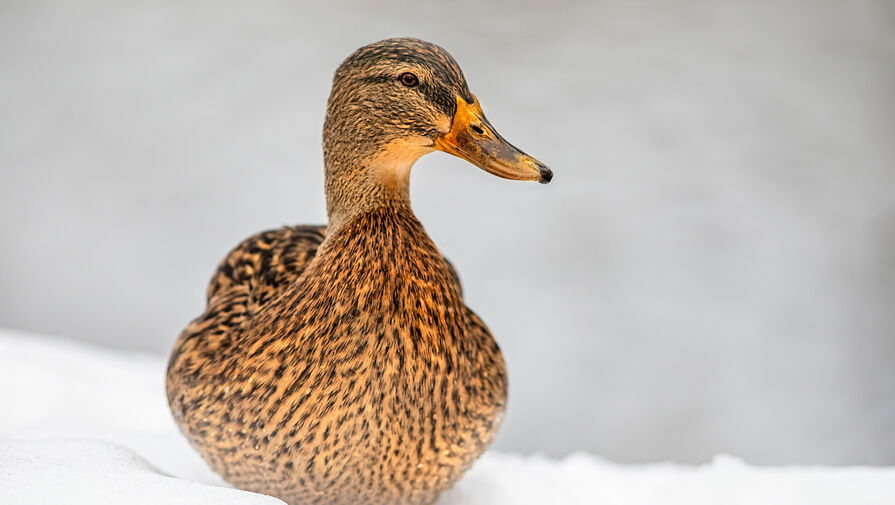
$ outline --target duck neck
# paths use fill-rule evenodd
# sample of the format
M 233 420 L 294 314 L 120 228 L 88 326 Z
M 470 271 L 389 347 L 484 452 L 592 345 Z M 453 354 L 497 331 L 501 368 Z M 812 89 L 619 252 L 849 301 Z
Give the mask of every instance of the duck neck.
M 340 146 L 336 149 L 325 150 L 325 187 L 330 234 L 362 215 L 384 208 L 392 208 L 412 215 L 409 193 L 409 179 L 411 168 L 418 158 L 432 149 L 418 139 L 395 139 L 365 153 L 362 146 Z

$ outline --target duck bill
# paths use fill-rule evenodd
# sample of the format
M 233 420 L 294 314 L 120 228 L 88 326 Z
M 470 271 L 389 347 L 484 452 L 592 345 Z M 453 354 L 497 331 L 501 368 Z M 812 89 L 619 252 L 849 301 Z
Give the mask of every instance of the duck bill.
M 505 179 L 528 181 L 537 181 L 543 184 L 549 183 L 553 175 L 551 170 L 541 162 L 518 149 L 501 137 L 485 117 L 478 100 L 473 95 L 474 101 L 471 105 L 460 97 L 456 98 L 457 104 L 456 111 L 449 131 L 438 136 L 434 144 L 437 149 L 464 159 L 487 172 Z

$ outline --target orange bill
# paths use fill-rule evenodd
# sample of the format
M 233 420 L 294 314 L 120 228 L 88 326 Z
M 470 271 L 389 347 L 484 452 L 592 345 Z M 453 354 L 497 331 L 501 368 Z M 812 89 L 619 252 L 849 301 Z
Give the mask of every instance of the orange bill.
M 471 105 L 458 96 L 456 112 L 453 118 L 450 131 L 439 136 L 434 144 L 437 149 L 464 159 L 493 175 L 507 179 L 529 181 L 537 181 L 543 184 L 549 183 L 553 176 L 552 171 L 544 164 L 518 149 L 501 137 L 486 119 L 477 98 L 473 96 L 474 101 Z

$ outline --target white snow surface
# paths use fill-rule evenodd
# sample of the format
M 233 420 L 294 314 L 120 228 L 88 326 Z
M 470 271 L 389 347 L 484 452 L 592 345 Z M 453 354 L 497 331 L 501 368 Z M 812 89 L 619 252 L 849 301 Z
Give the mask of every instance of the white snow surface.
M 0 428 L 0 503 L 21 505 L 38 504 L 266 504 L 283 503 L 275 498 L 230 488 L 204 465 L 179 433 L 168 413 L 163 390 L 164 357 L 107 350 L 65 340 L 0 329 Z M 487 452 L 460 482 L 443 496 L 438 505 L 567 504 L 686 505 L 713 504 L 895 504 L 895 467 L 754 467 L 732 456 L 719 455 L 707 464 L 695 466 L 666 463 L 643 465 L 619 465 L 582 452 L 559 460 L 542 457 Z
M 280 500 L 265 495 L 200 483 L 169 476 L 155 468 L 131 450 L 121 445 L 104 441 L 85 439 L 48 439 L 44 440 L 20 440 L 0 442 L 0 473 L 4 477 L 0 489 L 0 498 L 4 503 L 17 504 L 81 503 L 88 504 L 132 504 L 136 505 L 169 504 L 199 505 L 204 504 L 283 504 Z

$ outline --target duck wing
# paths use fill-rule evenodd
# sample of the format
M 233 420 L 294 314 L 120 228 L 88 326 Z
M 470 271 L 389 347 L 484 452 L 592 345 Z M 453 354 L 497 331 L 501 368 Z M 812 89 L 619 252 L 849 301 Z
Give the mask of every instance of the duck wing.
M 262 307 L 296 280 L 308 266 L 326 235 L 326 226 L 288 226 L 282 228 L 261 232 L 246 239 L 238 245 L 222 260 L 212 277 L 207 290 L 207 305 L 203 313 L 189 324 L 180 335 L 169 358 L 168 369 L 169 394 L 178 388 L 171 389 L 182 374 L 174 372 L 188 370 L 186 376 L 190 377 L 204 361 L 212 358 L 233 345 L 235 336 L 233 330 L 251 318 Z
M 289 226 L 262 232 L 248 238 L 235 247 L 220 263 L 208 286 L 207 299 L 209 308 L 219 300 L 228 299 L 236 296 L 245 302 L 246 315 L 250 316 L 298 278 L 313 258 L 326 236 L 327 226 Z

